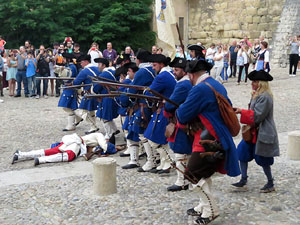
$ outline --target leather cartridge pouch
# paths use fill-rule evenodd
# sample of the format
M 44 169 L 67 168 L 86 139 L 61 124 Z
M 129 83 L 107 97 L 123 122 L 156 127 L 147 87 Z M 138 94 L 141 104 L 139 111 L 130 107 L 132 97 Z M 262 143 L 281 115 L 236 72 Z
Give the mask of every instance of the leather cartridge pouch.
M 251 125 L 243 125 L 242 128 L 242 137 L 245 142 L 251 142 L 253 139 L 253 135 L 251 131 L 252 127 Z

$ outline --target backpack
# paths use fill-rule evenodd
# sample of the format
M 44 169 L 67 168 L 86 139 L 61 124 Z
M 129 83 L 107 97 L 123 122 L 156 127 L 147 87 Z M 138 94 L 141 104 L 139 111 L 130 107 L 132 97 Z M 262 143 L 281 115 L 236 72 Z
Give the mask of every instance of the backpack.
M 214 89 L 209 83 L 205 82 L 204 83 L 208 86 L 209 86 L 214 93 L 216 97 L 216 99 L 218 103 L 220 113 L 223 119 L 226 126 L 230 132 L 233 137 L 237 136 L 239 134 L 240 128 L 240 124 L 236 115 L 236 114 L 231 105 L 225 97 Z

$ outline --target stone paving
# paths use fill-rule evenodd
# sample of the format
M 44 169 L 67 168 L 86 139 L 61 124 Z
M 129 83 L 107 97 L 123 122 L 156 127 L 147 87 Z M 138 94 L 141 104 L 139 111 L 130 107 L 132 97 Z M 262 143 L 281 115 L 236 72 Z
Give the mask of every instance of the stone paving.
M 29 150 L 49 147 L 51 143 L 58 142 L 65 133 L 61 131 L 65 124 L 65 113 L 57 106 L 58 98 L 39 99 L 11 98 L 4 96 L 5 102 L 0 104 L 1 115 L 0 132 L 0 148 L 1 152 L 0 163 L 0 225 L 21 224 L 101 224 L 106 225 L 121 224 L 160 224 L 164 225 L 175 224 L 181 225 L 192 224 L 194 218 L 186 216 L 186 210 L 196 205 L 198 201 L 198 195 L 196 191 L 184 191 L 176 193 L 170 193 L 166 191 L 166 187 L 172 184 L 176 179 L 174 170 L 169 176 L 162 176 L 146 173 L 138 173 L 134 170 L 123 170 L 119 167 L 126 163 L 128 159 L 122 159 L 117 155 L 111 156 L 118 160 L 117 177 L 118 193 L 104 197 L 94 196 L 92 190 L 92 175 L 91 164 L 80 158 L 70 163 L 62 163 L 41 165 L 34 169 L 32 161 L 21 162 L 11 165 L 12 154 L 16 149 Z M 225 225 L 237 224 L 242 225 L 293 225 L 300 224 L 300 183 L 299 179 L 300 171 L 300 161 L 292 161 L 287 158 L 287 136 L 289 131 L 300 130 L 299 86 L 300 76 L 289 78 L 287 70 L 273 69 L 271 73 L 275 79 L 271 84 L 274 95 L 275 118 L 280 140 L 281 156 L 276 158 L 275 163 L 272 168 L 277 192 L 266 194 L 259 193 L 259 189 L 265 184 L 266 179 L 261 168 L 252 161 L 249 165 L 249 183 L 247 192 L 234 192 L 230 184 L 237 181 L 238 177 L 234 178 L 218 175 L 213 176 L 213 184 L 221 214 L 212 224 Z M 250 95 L 251 85 L 242 84 L 238 86 L 235 79 L 231 79 L 225 85 L 234 106 L 246 108 Z M 82 136 L 89 126 L 84 122 L 79 125 L 76 132 Z M 236 137 L 234 142 L 239 143 L 241 137 Z

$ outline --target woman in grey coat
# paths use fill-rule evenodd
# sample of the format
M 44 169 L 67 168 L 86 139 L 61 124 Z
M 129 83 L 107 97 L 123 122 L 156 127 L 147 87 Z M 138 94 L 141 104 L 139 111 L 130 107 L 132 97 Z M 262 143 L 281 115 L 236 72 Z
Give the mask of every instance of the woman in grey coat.
M 238 188 L 245 188 L 247 181 L 247 174 L 248 162 L 255 158 L 256 163 L 261 166 L 268 180 L 267 184 L 261 189 L 261 192 L 267 193 L 275 190 L 271 170 L 271 166 L 274 162 L 274 157 L 279 155 L 279 145 L 277 132 L 273 117 L 273 96 L 268 82 L 273 80 L 273 77 L 268 73 L 262 70 L 260 71 L 253 71 L 247 76 L 252 82 L 252 87 L 253 91 L 251 100 L 248 110 L 236 108 L 236 113 L 241 115 L 240 122 L 251 126 L 252 140 L 247 142 L 243 139 L 237 147 L 242 175 L 240 182 L 232 184 L 232 185 Z

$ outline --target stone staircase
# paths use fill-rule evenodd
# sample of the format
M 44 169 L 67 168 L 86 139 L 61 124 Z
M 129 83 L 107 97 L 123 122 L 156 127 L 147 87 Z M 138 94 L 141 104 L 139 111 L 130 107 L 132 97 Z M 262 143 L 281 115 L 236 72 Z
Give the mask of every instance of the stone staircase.
M 276 65 L 282 67 L 286 67 L 289 63 L 289 53 L 290 47 L 286 45 L 288 44 L 289 37 L 297 35 L 300 35 L 300 0 L 286 0 L 285 5 L 284 3 L 283 9 L 278 26 L 275 32 L 273 32 L 273 38 L 270 44 L 271 56 L 271 64 Z

